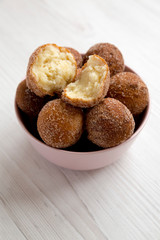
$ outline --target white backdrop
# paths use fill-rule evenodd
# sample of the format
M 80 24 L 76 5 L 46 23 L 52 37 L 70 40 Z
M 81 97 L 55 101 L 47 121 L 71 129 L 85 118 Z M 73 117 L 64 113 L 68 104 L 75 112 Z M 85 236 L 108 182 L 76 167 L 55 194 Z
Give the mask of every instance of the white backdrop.
M 66 1 L 60 0 L 32 0 L 0 0 L 0 121 L 0 223 L 0 239 L 52 239 L 101 240 L 105 239 L 110 240 L 136 240 L 160 240 L 160 89 L 160 1 L 142 0 L 138 1 L 130 0 L 121 1 L 97 0 Z M 135 70 L 148 85 L 152 103 L 149 121 L 133 146 L 117 163 L 103 169 L 89 172 L 75 172 L 59 168 L 43 159 L 35 152 L 27 141 L 16 119 L 14 111 L 14 98 L 17 85 L 25 75 L 28 58 L 35 48 L 45 43 L 55 43 L 59 45 L 72 47 L 84 53 L 92 45 L 99 42 L 106 42 L 113 43 L 122 51 L 126 64 Z

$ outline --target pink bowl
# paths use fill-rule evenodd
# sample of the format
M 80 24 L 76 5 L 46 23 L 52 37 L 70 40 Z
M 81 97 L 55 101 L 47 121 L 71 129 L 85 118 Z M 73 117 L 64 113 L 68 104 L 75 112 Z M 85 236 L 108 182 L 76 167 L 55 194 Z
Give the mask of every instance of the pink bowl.
M 119 159 L 129 148 L 135 140 L 145 125 L 149 115 L 150 109 L 150 101 L 146 108 L 143 112 L 139 117 L 137 121 L 136 128 L 136 130 L 132 136 L 126 141 L 118 146 L 106 149 L 98 149 L 96 148 L 91 151 L 87 152 L 79 152 L 71 150 L 65 150 L 53 148 L 47 145 L 41 141 L 31 134 L 26 125 L 26 121 L 24 116 L 17 106 L 16 101 L 15 104 L 15 110 L 17 118 L 27 137 L 30 142 L 37 152 L 45 158 L 55 164 L 62 167 L 75 170 L 89 170 L 101 168 L 105 166 L 109 165 Z M 130 68 L 126 67 L 126 71 L 131 71 L 133 72 Z

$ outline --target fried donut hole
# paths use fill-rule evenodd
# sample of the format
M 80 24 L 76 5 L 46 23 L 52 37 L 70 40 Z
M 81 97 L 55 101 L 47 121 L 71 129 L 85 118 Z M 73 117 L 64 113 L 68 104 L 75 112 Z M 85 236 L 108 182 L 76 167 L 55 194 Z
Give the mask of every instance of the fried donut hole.
M 129 72 L 125 72 L 117 74 L 111 78 L 111 81 L 107 96 L 110 97 L 114 98 L 122 102 L 131 112 L 134 115 L 140 114 L 145 108 L 148 105 L 149 97 L 148 89 L 146 85 L 141 79 L 139 76 L 133 73 Z
M 57 148 L 65 148 L 71 146 L 77 142 L 81 136 L 83 129 L 83 113 L 82 109 L 78 108 L 76 108 L 68 104 L 67 104 L 60 99 L 59 99 L 54 100 L 49 102 L 43 107 L 38 116 L 37 124 L 37 128 L 40 136 L 45 143 L 50 146 Z
M 112 44 L 108 43 L 98 43 L 91 47 L 87 52 L 84 57 L 84 62 L 86 62 L 89 56 L 95 54 L 101 56 L 107 63 L 109 67 L 110 71 L 110 76 L 112 76 L 120 72 L 123 72 L 124 70 L 125 65 L 124 64 L 124 60 L 122 54 L 118 48 Z
M 64 47 L 66 48 L 72 53 L 75 59 L 77 64 L 77 68 L 81 68 L 82 66 L 82 60 L 83 62 L 82 56 L 78 51 L 74 49 L 69 47 Z
M 26 85 L 26 80 L 22 80 L 24 81 L 20 82 L 17 88 L 16 93 L 16 102 L 19 108 L 25 113 L 31 117 L 36 117 L 42 108 L 49 99 L 47 97 L 43 98 L 40 97 L 36 95 L 32 92 L 30 91 Z
M 82 68 L 77 76 L 76 81 L 67 85 L 62 94 L 62 99 L 67 102 L 75 106 L 84 108 L 89 107 L 91 107 L 99 103 L 105 96 L 108 90 L 110 81 L 110 75 L 108 66 L 106 62 L 100 57 L 96 55 L 92 55 L 87 62 Z
M 64 89 L 67 84 L 75 80 L 77 70 L 77 66 L 76 61 L 74 57 L 69 51 L 69 50 L 63 47 L 58 47 L 57 45 L 53 44 L 47 44 L 42 46 L 41 46 L 37 49 L 35 51 L 30 57 L 27 71 L 27 77 L 26 79 L 28 88 L 32 90 L 35 94 L 41 97 L 47 95 L 54 95 L 55 92 L 60 92 Z
M 113 147 L 120 144 L 128 139 L 133 134 L 135 126 L 135 123 L 133 117 L 131 113 L 128 109 L 127 107 L 117 100 L 112 98 L 105 98 L 101 103 L 94 107 L 87 113 L 86 118 L 86 127 L 88 134 L 88 139 L 98 146 L 105 148 Z

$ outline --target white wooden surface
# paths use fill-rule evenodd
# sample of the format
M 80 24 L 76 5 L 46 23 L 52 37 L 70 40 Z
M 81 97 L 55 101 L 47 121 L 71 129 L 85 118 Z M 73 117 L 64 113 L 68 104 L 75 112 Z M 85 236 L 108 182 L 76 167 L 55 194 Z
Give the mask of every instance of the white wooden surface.
M 160 240 L 160 89 L 160 0 L 151 0 L 127 0 L 123 1 L 97 0 L 66 1 L 62 0 L 0 0 L 0 7 L 0 145 L 0 240 L 7 240 L 41 239 L 90 240 Z M 26 139 L 16 119 L 13 106 L 16 87 L 24 76 L 29 56 L 36 47 L 49 42 L 64 46 L 71 46 L 84 53 L 92 44 L 99 42 L 109 42 L 118 46 L 124 55 L 126 64 L 133 68 L 142 77 L 149 87 L 152 105 L 151 114 L 148 123 L 131 149 L 116 163 L 108 167 L 95 171 L 81 172 L 62 169 L 48 162 L 37 154 Z

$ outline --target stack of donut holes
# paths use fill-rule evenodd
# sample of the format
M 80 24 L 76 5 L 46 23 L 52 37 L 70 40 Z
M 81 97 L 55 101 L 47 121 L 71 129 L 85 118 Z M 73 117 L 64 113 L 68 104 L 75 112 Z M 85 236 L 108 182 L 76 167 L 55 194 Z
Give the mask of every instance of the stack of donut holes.
M 81 141 L 81 145 L 88 143 L 101 148 L 110 148 L 118 145 L 130 138 L 134 132 L 135 128 L 135 119 L 143 112 L 147 105 L 149 100 L 148 87 L 137 74 L 125 70 L 124 60 L 122 54 L 118 48 L 112 44 L 108 43 L 98 43 L 93 46 L 84 54 L 80 54 L 77 50 L 67 47 L 60 47 L 55 44 L 46 44 L 41 46 L 34 51 L 30 57 L 27 69 L 26 78 L 18 85 L 16 93 L 16 101 L 17 105 L 24 115 L 35 122 L 38 133 L 42 141 L 51 147 L 65 149 L 74 145 Z

